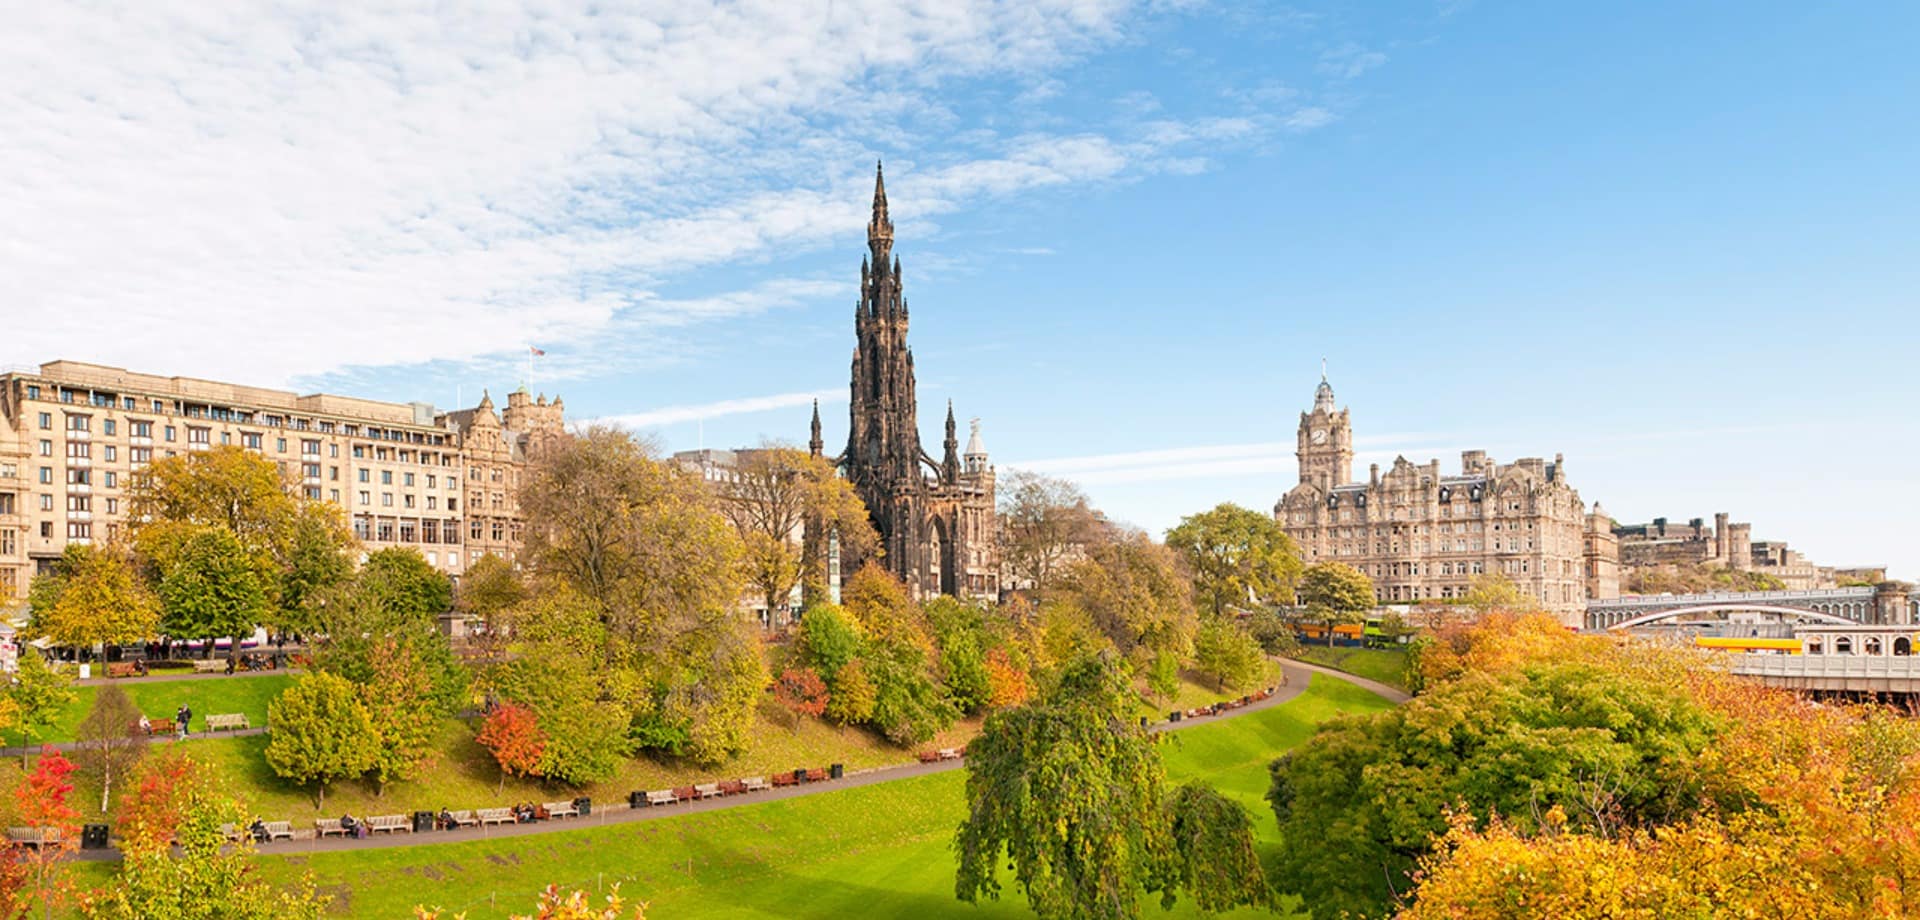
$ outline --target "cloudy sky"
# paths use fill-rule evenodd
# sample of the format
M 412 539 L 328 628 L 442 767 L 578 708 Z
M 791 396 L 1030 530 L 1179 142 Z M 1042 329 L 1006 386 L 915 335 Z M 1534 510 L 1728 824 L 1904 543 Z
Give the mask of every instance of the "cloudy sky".
M 11 12 L 0 44 L 0 365 L 73 358 L 139 369 L 450 405 L 523 383 L 529 345 L 544 349 L 530 384 L 564 396 L 574 418 L 617 418 L 681 448 L 805 439 L 808 404 L 820 398 L 830 440 L 844 435 L 852 311 L 874 160 L 886 160 L 930 444 L 949 398 L 963 418 L 979 416 L 996 462 L 1073 477 L 1116 516 L 1157 530 L 1223 499 L 1266 508 L 1294 481 L 1293 430 L 1326 358 L 1341 402 L 1352 407 L 1364 464 L 1485 449 L 1500 460 L 1565 453 L 1574 485 L 1624 521 L 1730 513 L 1828 563 L 1886 563 L 1920 578 L 1920 442 L 1912 408 L 1920 399 L 1920 179 L 1920 80 L 1908 47 L 1920 14 L 1910 3 L 1571 6 L 1431 1 L 1349 5 L 1097 0 L 661 3 L 632 5 L 460 4 L 29 4 Z

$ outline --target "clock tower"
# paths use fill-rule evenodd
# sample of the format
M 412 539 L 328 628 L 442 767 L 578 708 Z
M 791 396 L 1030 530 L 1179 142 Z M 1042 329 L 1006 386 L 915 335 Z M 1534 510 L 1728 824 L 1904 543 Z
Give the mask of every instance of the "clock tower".
M 1301 483 L 1318 482 L 1329 488 L 1352 481 L 1352 468 L 1354 453 L 1348 409 L 1336 409 L 1334 394 L 1323 369 L 1322 379 L 1316 390 L 1312 412 L 1302 413 L 1299 425 L 1297 454 Z

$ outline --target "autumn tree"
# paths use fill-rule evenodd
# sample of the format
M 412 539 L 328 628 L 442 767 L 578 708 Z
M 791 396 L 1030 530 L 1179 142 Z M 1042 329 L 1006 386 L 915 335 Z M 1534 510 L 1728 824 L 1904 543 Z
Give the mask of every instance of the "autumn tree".
M 1000 896 L 1000 866 L 1008 864 L 1030 907 L 1042 918 L 1137 918 L 1140 893 L 1157 893 L 1168 907 L 1181 892 L 1191 894 L 1206 910 L 1273 903 L 1252 848 L 1250 819 L 1238 805 L 1195 787 L 1170 795 L 1154 740 L 1130 717 L 1132 694 L 1116 662 L 1090 657 L 1067 666 L 1054 690 L 1041 700 L 990 715 L 979 736 L 968 746 L 967 815 L 956 832 L 956 897 L 970 903 Z
M 435 762 L 438 749 L 435 744 L 442 709 L 436 702 L 431 673 L 422 664 L 412 646 L 389 638 L 376 641 L 372 658 L 372 679 L 358 686 L 374 739 L 371 770 L 381 796 L 390 782 L 415 779 Z
M 75 765 L 49 744 L 32 771 L 13 791 L 16 814 L 23 825 L 40 831 L 43 835 L 41 844 L 23 855 L 31 888 L 47 914 L 67 895 L 68 887 L 59 872 L 64 857 L 77 847 L 80 813 L 67 802 L 74 788 L 69 778 L 75 769 Z
M 142 641 L 155 635 L 160 621 L 160 605 L 138 571 L 130 554 L 117 545 L 100 546 L 72 543 L 67 546 L 51 572 L 33 580 L 29 600 L 32 616 L 28 634 L 44 637 L 61 646 L 89 646 L 96 643 L 121 644 Z
M 785 608 L 793 589 L 804 583 L 825 586 L 827 557 L 820 547 L 829 533 L 838 540 L 843 558 L 862 558 L 873 553 L 878 540 L 866 508 L 849 482 L 839 476 L 831 462 L 786 445 L 768 444 L 757 449 L 738 452 L 738 465 L 721 491 L 720 508 L 735 528 L 743 546 L 746 580 L 760 593 L 770 613 Z
M 54 669 L 37 650 L 23 650 L 19 656 L 12 684 L 6 691 L 19 729 L 28 741 L 22 748 L 22 765 L 24 770 L 32 740 L 51 727 L 76 697 L 70 676 Z
M 1105 538 L 1109 529 L 1078 486 L 1067 480 L 1024 471 L 1015 471 L 1000 482 L 997 514 L 1001 532 L 1001 558 L 1012 576 L 1011 582 L 1043 598 L 1062 569 L 1094 543 Z
M 532 709 L 514 702 L 498 704 L 487 716 L 475 740 L 492 755 L 500 771 L 499 789 L 503 790 L 505 779 L 510 776 L 526 777 L 534 774 L 542 762 L 547 740 Z
M 1527 596 L 1512 580 L 1501 574 L 1491 573 L 1473 577 L 1463 600 L 1463 604 L 1482 614 L 1497 611 L 1512 613 L 1525 613 L 1542 609 L 1538 601 Z
M 529 466 L 518 497 L 527 522 L 526 557 L 545 581 L 579 596 L 599 627 L 591 650 L 598 659 L 594 679 L 608 684 L 604 698 L 624 708 L 641 744 L 715 764 L 743 746 L 754 708 L 768 680 L 758 638 L 733 610 L 742 592 L 740 538 L 717 506 L 719 500 L 697 476 L 658 460 L 654 447 L 615 429 L 595 427 L 559 442 Z M 566 742 L 556 724 L 551 732 L 556 747 Z
M 1199 605 L 1217 615 L 1251 604 L 1263 606 L 1292 604 L 1302 568 L 1297 547 L 1272 516 L 1226 502 L 1210 510 L 1185 517 L 1167 533 L 1166 545 L 1180 554 L 1191 572 Z
M 323 808 L 327 786 L 336 780 L 360 776 L 375 766 L 377 740 L 370 715 L 352 684 L 329 672 L 313 672 L 303 676 L 268 706 L 272 731 L 264 756 L 277 775 L 300 785 L 316 785 L 316 807 Z
M 142 713 L 119 685 L 109 684 L 98 688 L 90 711 L 77 728 L 78 755 L 81 768 L 101 783 L 100 811 L 107 813 L 114 782 L 128 774 L 145 752 L 148 735 L 137 726 Z
M 1094 546 L 1085 558 L 1070 565 L 1060 576 L 1049 602 L 1063 603 L 1085 614 L 1089 623 L 1121 654 L 1139 663 L 1163 652 L 1182 658 L 1189 654 L 1197 621 L 1190 582 L 1181 572 L 1177 556 L 1165 546 L 1153 542 L 1143 533 L 1133 533 Z
M 315 652 L 315 666 L 362 686 L 377 682 L 383 658 L 405 654 L 429 684 L 428 709 L 435 715 L 452 714 L 465 703 L 470 676 L 454 655 L 448 637 L 438 628 L 438 618 L 451 604 L 452 590 L 450 578 L 430 566 L 415 548 L 390 548 L 372 553 L 352 577 L 325 595 L 318 618 L 327 633 Z
M 339 507 L 329 503 L 302 500 L 283 538 L 276 544 L 280 571 L 278 609 L 270 624 L 280 628 L 310 634 L 321 628 L 317 620 L 318 604 L 332 590 L 349 579 L 354 571 L 353 549 L 356 543 Z
M 619 886 L 615 882 L 600 904 L 594 904 L 585 891 L 576 890 L 563 894 L 557 886 L 549 885 L 542 893 L 534 915 L 513 915 L 512 920 L 645 920 L 645 903 L 635 905 L 630 908 L 619 893 Z M 414 910 L 415 920 L 447 920 L 442 909 L 416 906 Z M 462 920 L 465 914 L 457 914 L 450 920 Z
M 318 920 L 325 902 L 314 894 L 311 879 L 301 879 L 288 889 L 277 888 L 262 879 L 253 863 L 251 837 L 229 842 L 224 826 L 245 826 L 245 815 L 232 797 L 222 794 L 210 772 L 176 748 L 159 756 L 144 771 L 134 792 L 122 808 L 121 835 L 122 865 L 110 884 L 82 897 L 79 914 L 90 920 Z
M 1266 659 L 1260 644 L 1243 628 L 1228 620 L 1210 618 L 1198 629 L 1195 640 L 1195 665 L 1200 672 L 1212 676 L 1219 690 L 1246 688 L 1257 683 L 1266 672 Z
M 1322 623 L 1326 630 L 1328 645 L 1333 646 L 1334 626 L 1359 622 L 1376 603 L 1374 588 L 1367 576 L 1351 566 L 1337 562 L 1321 562 L 1308 567 L 1301 578 L 1299 596 L 1313 618 Z
M 829 698 L 828 688 L 817 672 L 810 668 L 799 668 L 787 667 L 774 682 L 774 690 L 776 699 L 782 707 L 799 716 L 819 717 L 825 712 Z

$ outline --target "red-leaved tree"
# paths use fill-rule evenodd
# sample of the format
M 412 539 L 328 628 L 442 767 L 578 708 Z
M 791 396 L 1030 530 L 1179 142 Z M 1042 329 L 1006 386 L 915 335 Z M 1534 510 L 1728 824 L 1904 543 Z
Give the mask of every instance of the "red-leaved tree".
M 23 824 L 41 834 L 41 846 L 17 855 L 26 866 L 26 874 L 37 898 L 49 910 L 64 895 L 67 887 L 57 871 L 62 858 L 77 845 L 80 813 L 67 802 L 75 786 L 67 779 L 76 766 L 52 746 L 43 747 L 42 757 L 34 769 L 14 791 L 17 811 Z
M 814 669 L 787 667 L 774 684 L 775 699 L 786 709 L 800 715 L 818 717 L 825 712 L 829 699 L 828 689 L 824 681 Z
M 533 711 L 524 705 L 508 702 L 498 706 L 489 714 L 475 740 L 492 754 L 501 771 L 500 788 L 504 789 L 504 780 L 508 775 L 532 776 L 538 768 L 548 740 Z

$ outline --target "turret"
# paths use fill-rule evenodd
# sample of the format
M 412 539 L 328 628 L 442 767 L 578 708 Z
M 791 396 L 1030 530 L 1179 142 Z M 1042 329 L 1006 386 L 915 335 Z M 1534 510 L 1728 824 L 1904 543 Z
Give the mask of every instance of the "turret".
M 809 442 L 809 452 L 812 457 L 819 458 L 823 456 L 824 446 L 821 421 L 819 410 L 819 402 L 816 398 L 813 403 L 811 426 L 811 434 Z
M 949 400 L 945 422 L 944 452 L 941 467 L 941 479 L 946 482 L 954 482 L 958 480 L 961 469 L 955 417 L 951 400 Z
M 872 214 L 868 228 L 870 249 L 875 265 L 884 271 L 893 240 L 893 226 L 889 216 L 882 165 L 877 161 L 875 188 L 872 205 Z

